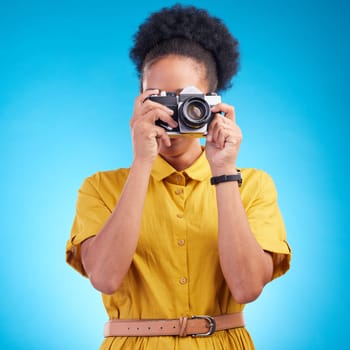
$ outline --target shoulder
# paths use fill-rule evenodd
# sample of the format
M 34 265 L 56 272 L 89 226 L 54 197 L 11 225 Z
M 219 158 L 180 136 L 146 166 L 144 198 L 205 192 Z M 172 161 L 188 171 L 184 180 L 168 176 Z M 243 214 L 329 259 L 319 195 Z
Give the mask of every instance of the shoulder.
M 93 174 L 85 179 L 91 182 L 96 183 L 112 181 L 123 179 L 127 177 L 129 173 L 130 168 L 119 168 L 119 169 L 100 171 L 99 171 Z
M 122 189 L 129 173 L 129 168 L 121 168 L 119 169 L 103 171 L 99 171 L 87 177 L 83 182 L 81 188 L 90 189 L 99 192 L 104 192 L 117 191 Z
M 273 182 L 273 180 L 271 176 L 265 171 L 260 169 L 252 168 L 240 168 L 241 175 L 244 182 L 250 185 L 255 184 L 255 185 L 259 184 L 259 185 L 267 183 Z
M 240 168 L 241 173 L 243 182 L 242 181 L 241 191 L 242 197 L 253 199 L 259 197 L 272 197 L 272 198 L 277 196 L 275 185 L 273 180 L 271 176 L 265 171 L 260 169 L 252 168 Z

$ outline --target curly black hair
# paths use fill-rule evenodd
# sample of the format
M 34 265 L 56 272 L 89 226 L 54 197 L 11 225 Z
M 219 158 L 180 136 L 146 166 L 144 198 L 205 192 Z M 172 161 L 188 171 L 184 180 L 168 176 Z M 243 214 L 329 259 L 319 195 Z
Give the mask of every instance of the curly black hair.
M 172 54 L 176 54 L 192 58 L 204 64 L 207 70 L 207 76 L 209 81 L 209 85 L 218 91 L 225 90 L 231 86 L 231 79 L 238 72 L 239 60 L 238 41 L 232 36 L 223 22 L 218 18 L 211 16 L 206 10 L 197 8 L 192 6 L 184 6 L 179 3 L 169 8 L 164 8 L 157 12 L 153 13 L 139 26 L 138 31 L 134 36 L 134 45 L 130 50 L 130 57 L 136 66 L 139 77 L 142 77 L 143 70 L 146 64 L 155 59 Z

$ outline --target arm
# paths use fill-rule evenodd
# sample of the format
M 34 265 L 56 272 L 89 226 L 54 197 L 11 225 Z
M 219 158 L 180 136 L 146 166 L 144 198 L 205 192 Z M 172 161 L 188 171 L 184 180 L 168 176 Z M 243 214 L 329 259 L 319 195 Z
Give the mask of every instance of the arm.
M 219 230 L 218 241 L 220 261 L 222 270 L 227 283 L 236 301 L 240 303 L 246 303 L 254 300 L 258 297 L 266 283 L 272 279 L 273 266 L 271 254 L 264 252 L 253 235 L 250 229 L 241 199 L 237 182 L 227 182 L 216 185 L 216 189 L 219 223 Z
M 82 243 L 81 250 L 83 264 L 86 272 L 91 282 L 96 289 L 107 294 L 111 294 L 117 290 L 125 275 L 130 266 L 138 241 L 142 215 L 143 205 L 148 183 L 150 171 L 150 167 L 139 162 L 135 161 L 132 166 L 127 180 L 117 205 L 110 217 L 97 236 L 90 238 Z
M 87 239 L 81 246 L 82 263 L 91 282 L 95 288 L 107 294 L 113 294 L 119 287 L 130 266 L 138 242 L 144 203 L 146 195 L 151 171 L 154 160 L 158 153 L 158 139 L 162 139 L 165 144 L 171 143 L 163 128 L 155 126 L 154 121 L 159 118 L 170 124 L 175 123 L 171 117 L 170 111 L 164 106 L 148 101 L 144 103 L 146 97 L 155 91 L 147 91 L 139 96 L 135 102 L 134 114 L 131 123 L 132 134 L 134 149 L 134 160 L 130 170 L 129 175 L 116 207 L 107 221 L 97 236 Z
M 248 221 L 241 199 L 237 182 L 227 182 L 216 185 L 216 191 L 218 214 L 218 245 L 221 268 L 226 281 L 235 300 L 239 303 L 245 303 L 255 300 L 261 292 L 265 284 L 271 280 L 273 271 L 273 264 L 271 256 L 262 249 L 251 232 Z M 236 174 L 236 160 L 242 137 L 241 131 L 236 124 L 233 107 L 223 104 L 219 104 L 213 108 L 213 112 L 225 112 L 225 117 L 217 115 L 211 124 L 207 135 L 206 152 L 213 176 Z

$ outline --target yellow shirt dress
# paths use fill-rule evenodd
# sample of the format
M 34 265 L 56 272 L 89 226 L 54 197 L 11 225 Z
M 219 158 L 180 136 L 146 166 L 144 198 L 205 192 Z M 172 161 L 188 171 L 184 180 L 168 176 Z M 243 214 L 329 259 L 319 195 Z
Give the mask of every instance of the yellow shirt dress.
M 243 311 L 244 306 L 233 299 L 220 268 L 217 243 L 218 227 L 215 186 L 210 185 L 211 172 L 204 152 L 186 171 L 178 172 L 159 156 L 156 160 L 150 177 L 149 186 L 145 202 L 139 241 L 131 266 L 120 288 L 112 295 L 102 295 L 105 308 L 110 319 L 169 319 L 197 315 L 208 315 L 213 316 Z M 277 203 L 277 194 L 272 180 L 265 172 L 254 169 L 241 169 L 243 181 L 240 192 L 252 232 L 263 249 L 273 253 L 274 269 L 274 278 L 283 274 L 289 269 L 290 253 L 283 222 Z M 81 242 L 97 234 L 115 207 L 129 173 L 129 169 L 120 169 L 112 171 L 100 172 L 86 179 L 79 190 L 75 217 L 70 238 L 67 243 L 66 252 L 67 262 L 82 274 L 86 276 L 81 260 L 80 249 Z M 255 349 L 246 327 L 223 331 L 219 331 L 208 337 L 201 338 L 168 336 L 150 337 L 105 337 L 100 350 L 164 350 Z

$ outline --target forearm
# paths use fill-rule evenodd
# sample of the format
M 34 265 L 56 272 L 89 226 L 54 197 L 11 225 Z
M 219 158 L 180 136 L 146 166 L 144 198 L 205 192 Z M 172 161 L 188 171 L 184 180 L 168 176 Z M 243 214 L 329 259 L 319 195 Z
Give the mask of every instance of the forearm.
M 235 300 L 240 303 L 247 303 L 257 298 L 266 283 L 271 280 L 273 267 L 271 256 L 262 249 L 251 232 L 249 225 L 241 199 L 237 182 L 220 183 L 216 186 L 219 226 L 218 244 L 221 267 L 226 281 Z
M 144 202 L 147 190 L 151 168 L 150 164 L 134 161 L 128 177 L 117 205 L 110 217 L 101 230 L 98 235 L 83 243 L 82 248 L 82 256 L 84 267 L 90 280 L 95 288 L 107 294 L 115 292 L 118 288 L 129 268 L 135 252 L 139 237 Z

